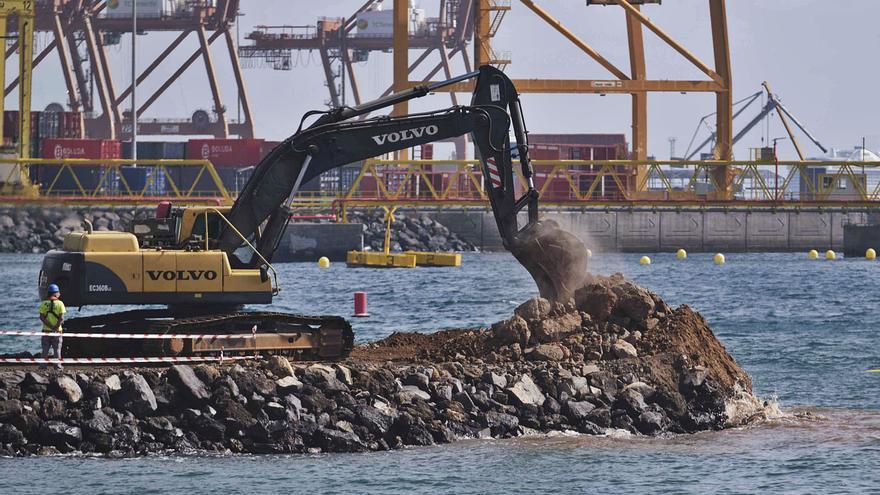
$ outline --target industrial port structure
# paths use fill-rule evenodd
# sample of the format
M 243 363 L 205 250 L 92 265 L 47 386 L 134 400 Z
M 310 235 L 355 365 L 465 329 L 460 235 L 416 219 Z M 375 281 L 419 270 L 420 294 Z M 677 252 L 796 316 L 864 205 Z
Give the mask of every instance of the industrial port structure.
M 131 31 L 131 0 L 48 0 L 35 2 L 9 2 L 7 33 L 18 40 L 8 46 L 4 60 L 18 56 L 20 76 L 5 85 L 6 95 L 20 89 L 20 109 L 29 108 L 30 76 L 52 77 L 39 66 L 52 54 L 57 56 L 66 91 L 60 129 L 52 135 L 35 135 L 28 122 L 37 117 L 42 133 L 50 113 L 17 112 L 14 126 L 6 117 L 5 144 L 18 143 L 17 152 L 0 158 L 0 190 L 4 202 L 82 203 L 150 203 L 166 198 L 182 202 L 229 203 L 250 167 L 274 144 L 256 139 L 244 68 L 261 67 L 287 71 L 296 52 L 317 50 L 328 90 L 327 106 L 341 107 L 452 75 L 454 60 L 468 70 L 483 64 L 507 67 L 515 58 L 492 44 L 514 5 L 506 0 L 439 0 L 437 14 L 413 7 L 408 0 L 366 0 L 357 10 L 339 18 L 321 18 L 314 24 L 256 26 L 238 47 L 233 33 L 241 6 L 239 0 L 138 1 L 138 34 L 173 33 L 175 38 L 136 75 L 137 87 L 149 80 L 164 63 L 175 70 L 152 92 L 141 97 L 137 108 L 138 136 L 192 137 L 188 143 L 155 143 L 156 152 L 138 151 L 138 161 L 130 160 L 132 116 L 127 108 L 132 86 L 107 56 L 107 47 Z M 733 94 L 725 0 L 706 0 L 714 60 L 703 61 L 644 14 L 644 8 L 662 8 L 658 0 L 587 0 L 587 8 L 616 8 L 623 13 L 620 42 L 628 47 L 630 67 L 618 67 L 554 16 L 552 3 L 517 0 L 516 7 L 554 29 L 561 43 L 569 43 L 610 74 L 608 79 L 556 79 L 552 75 L 514 81 L 520 93 L 625 94 L 631 98 L 631 144 L 600 147 L 592 136 L 569 148 L 533 138 L 537 184 L 545 203 L 563 209 L 699 208 L 870 211 L 880 204 L 880 184 L 874 177 L 880 162 L 780 162 L 765 148 L 747 160 L 733 161 L 732 145 L 744 131 L 734 135 Z M 294 200 L 294 207 L 340 212 L 348 207 L 408 206 L 422 208 L 475 207 L 484 200 L 483 179 L 474 161 L 434 160 L 429 146 L 397 154 L 393 159 L 356 164 L 342 174 L 305 188 Z M 707 160 L 660 161 L 648 158 L 647 102 L 652 92 L 709 93 L 715 96 L 713 149 Z M 145 112 L 201 60 L 213 108 L 161 119 L 144 118 Z M 705 75 L 705 79 L 649 79 L 644 36 L 645 29 Z M 357 62 L 367 62 L 371 52 L 392 52 L 393 68 L 387 89 L 380 95 L 365 95 L 358 80 Z M 231 119 L 216 70 L 213 44 L 219 40 L 233 69 L 234 97 L 241 104 L 242 121 Z M 73 150 L 81 138 L 118 142 L 96 155 Z M 49 42 L 33 53 L 32 31 L 48 33 Z M 447 87 L 452 105 L 459 104 L 456 93 L 472 90 L 465 83 Z M 187 39 L 196 38 L 197 49 L 177 57 Z M 783 109 L 767 104 L 760 118 L 775 110 L 786 124 Z M 394 108 L 395 115 L 407 112 L 405 103 Z M 30 138 L 41 140 L 40 147 L 26 144 Z

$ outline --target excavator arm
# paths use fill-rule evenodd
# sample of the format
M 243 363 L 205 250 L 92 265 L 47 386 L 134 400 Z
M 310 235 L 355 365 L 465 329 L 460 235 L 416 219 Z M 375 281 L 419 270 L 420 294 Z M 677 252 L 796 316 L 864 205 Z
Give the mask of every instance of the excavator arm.
M 543 297 L 568 300 L 586 272 L 586 250 L 574 236 L 562 231 L 551 221 L 541 222 L 538 217 L 538 194 L 534 187 L 528 153 L 527 133 L 522 116 L 518 94 L 509 78 L 500 71 L 490 66 L 482 66 L 479 71 L 428 86 L 422 86 L 352 108 L 342 108 L 323 113 L 313 124 L 297 132 L 274 149 L 260 162 L 227 217 L 235 229 L 227 228 L 220 233 L 218 247 L 231 255 L 242 245 L 238 232 L 254 232 L 262 225 L 262 233 L 255 246 L 264 260 L 270 260 L 279 243 L 289 218 L 289 211 L 284 205 L 300 186 L 323 173 L 346 164 L 435 141 L 470 134 L 475 142 L 481 163 L 486 190 L 503 243 L 535 278 Z M 421 97 L 440 87 L 473 78 L 477 78 L 471 104 L 431 112 L 392 117 L 385 116 L 362 120 L 352 118 L 411 99 Z M 515 148 L 528 189 L 521 197 L 516 196 L 512 152 Z M 525 209 L 528 221 L 520 228 L 517 215 Z M 242 264 L 253 266 L 261 262 L 260 257 L 255 256 Z M 510 141 L 511 127 L 515 141 L 513 148 Z

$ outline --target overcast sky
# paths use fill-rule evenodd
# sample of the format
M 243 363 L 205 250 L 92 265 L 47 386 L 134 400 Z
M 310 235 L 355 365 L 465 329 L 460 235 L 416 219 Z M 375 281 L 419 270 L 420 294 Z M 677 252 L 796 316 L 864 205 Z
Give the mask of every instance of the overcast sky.
M 766 79 L 785 104 L 826 147 L 851 148 L 866 137 L 868 149 L 880 149 L 880 92 L 876 89 L 880 68 L 876 57 L 880 44 L 880 2 L 865 0 L 731 0 L 727 2 L 735 100 L 758 91 Z M 560 78 L 611 79 L 609 74 L 516 0 L 511 0 L 512 7 L 493 42 L 497 51 L 509 51 L 513 62 L 506 71 L 514 78 Z M 303 112 L 323 107 L 328 95 L 317 53 L 294 54 L 295 67 L 289 71 L 246 69 L 245 75 L 259 137 L 278 140 L 293 133 Z M 629 141 L 630 97 L 623 95 L 523 95 L 523 107 L 531 132 L 586 133 L 626 133 Z M 624 14 L 619 7 L 586 7 L 584 0 L 541 0 L 537 2 L 616 65 L 628 72 Z M 651 94 L 649 101 L 649 153 L 663 159 L 669 156 L 671 136 L 677 138 L 676 153 L 683 153 L 701 117 L 715 110 L 712 94 Z M 337 17 L 350 15 L 364 0 L 313 1 L 303 0 L 242 0 L 241 39 L 257 25 L 313 25 L 319 16 Z M 667 0 L 661 5 L 644 6 L 643 12 L 711 67 L 712 47 L 706 0 Z M 146 116 L 186 118 L 199 108 L 211 109 L 212 104 L 202 64 L 194 63 L 185 76 L 152 107 Z M 703 74 L 646 29 L 647 73 L 650 79 L 705 79 Z M 364 98 L 377 97 L 391 83 L 391 55 L 375 53 L 356 69 Z M 34 74 L 34 109 L 40 109 L 50 102 L 64 102 L 66 97 L 56 58 L 50 57 Z M 235 118 L 235 89 L 225 50 L 218 42 L 213 50 L 229 115 Z M 775 116 L 768 127 L 757 128 L 734 149 L 738 159 L 748 159 L 749 148 L 761 146 L 761 137 L 783 137 L 784 131 Z M 110 48 L 116 86 L 124 88 L 129 82 L 129 37 L 123 37 L 121 44 Z M 174 35 L 153 33 L 139 37 L 138 67 L 144 68 Z M 449 96 L 434 95 L 410 106 L 413 111 L 449 106 Z M 162 83 L 161 78 L 176 69 L 168 63 L 139 88 L 142 96 Z M 803 136 L 798 134 L 802 147 L 813 157 L 822 153 Z M 417 4 L 436 17 L 438 0 L 422 0 Z M 175 59 L 185 59 L 197 44 L 193 35 Z M 734 124 L 736 130 L 758 111 L 757 104 Z M 779 144 L 782 157 L 796 157 L 789 142 Z M 455 60 L 454 71 L 464 72 L 461 60 Z M 44 34 L 36 42 L 38 50 L 48 38 Z M 15 107 L 14 96 L 7 105 Z M 7 65 L 10 75 L 15 64 Z M 411 61 L 419 54 L 412 50 Z

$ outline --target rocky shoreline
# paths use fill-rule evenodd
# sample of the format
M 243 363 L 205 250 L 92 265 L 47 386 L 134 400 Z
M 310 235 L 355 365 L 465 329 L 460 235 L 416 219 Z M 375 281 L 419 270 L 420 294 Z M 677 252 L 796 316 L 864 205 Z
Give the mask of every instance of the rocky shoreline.
M 155 207 L 120 208 L 54 207 L 0 207 L 0 253 L 43 253 L 60 247 L 67 233 L 84 229 L 84 219 L 90 220 L 97 231 L 113 230 L 127 231 L 132 220 L 137 217 L 153 216 Z M 398 213 L 392 227 L 392 251 L 475 251 L 474 246 L 459 238 L 446 227 L 427 216 Z M 348 213 L 348 223 L 362 223 L 364 227 L 364 247 L 370 250 L 381 251 L 384 245 L 385 224 L 382 211 L 361 212 L 353 211 Z
M 164 452 L 281 453 L 373 451 L 445 443 L 467 438 L 504 438 L 558 431 L 604 434 L 615 428 L 638 436 L 689 433 L 744 424 L 762 416 L 764 405 L 751 394 L 751 381 L 713 335 L 703 318 L 686 306 L 670 309 L 659 297 L 617 276 L 591 279 L 567 306 L 542 299 L 526 301 L 511 318 L 484 329 L 453 330 L 429 334 L 394 334 L 381 341 L 357 347 L 347 360 L 337 363 L 291 363 L 279 356 L 242 365 L 198 365 L 132 369 L 92 368 L 73 370 L 0 369 L 0 455 L 15 456 L 63 453 L 97 453 L 109 456 L 133 456 Z
M 391 223 L 390 251 L 395 252 L 407 251 L 450 252 L 478 251 L 475 246 L 459 237 L 448 228 L 426 214 L 395 212 L 395 221 Z M 370 211 L 352 211 L 346 214 L 349 223 L 360 223 L 364 225 L 364 246 L 366 250 L 379 251 L 384 250 L 384 241 L 386 226 L 384 211 L 380 210 Z

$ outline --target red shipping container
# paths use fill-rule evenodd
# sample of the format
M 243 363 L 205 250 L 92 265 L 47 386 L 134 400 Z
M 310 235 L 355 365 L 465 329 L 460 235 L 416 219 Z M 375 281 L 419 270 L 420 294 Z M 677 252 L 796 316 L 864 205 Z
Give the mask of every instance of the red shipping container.
M 48 138 L 43 140 L 41 157 L 45 158 L 56 159 L 80 159 L 121 158 L 121 145 L 119 141 L 111 140 L 83 139 Z
M 19 132 L 19 112 L 16 110 L 6 110 L 4 114 L 3 133 L 6 138 L 11 138 L 13 142 L 18 142 Z M 32 139 L 39 137 L 40 121 L 41 112 L 33 111 L 31 113 L 31 130 L 30 134 Z
M 214 166 L 229 167 L 244 167 L 256 165 L 262 157 L 263 139 L 194 139 L 187 142 L 186 159 L 208 159 Z

